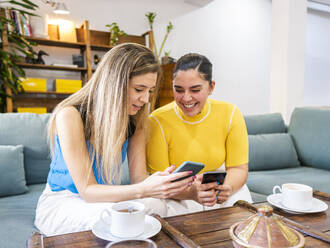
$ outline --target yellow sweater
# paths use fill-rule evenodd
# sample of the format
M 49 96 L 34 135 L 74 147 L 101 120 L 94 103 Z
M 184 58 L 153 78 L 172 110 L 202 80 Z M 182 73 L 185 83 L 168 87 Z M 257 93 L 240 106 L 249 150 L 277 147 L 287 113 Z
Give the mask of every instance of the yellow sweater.
M 195 116 L 191 117 L 185 116 L 179 107 L 173 102 L 162 107 L 154 111 L 149 117 L 149 121 L 151 132 L 151 136 L 147 146 L 147 159 L 148 169 L 152 174 L 156 171 L 163 171 L 169 166 L 173 164 L 177 167 L 185 161 L 193 161 L 205 164 L 205 168 L 201 172 L 217 170 L 224 162 L 226 167 L 242 165 L 248 163 L 248 137 L 244 119 L 238 108 L 232 104 L 216 100 L 208 99 L 203 108 L 202 112 Z

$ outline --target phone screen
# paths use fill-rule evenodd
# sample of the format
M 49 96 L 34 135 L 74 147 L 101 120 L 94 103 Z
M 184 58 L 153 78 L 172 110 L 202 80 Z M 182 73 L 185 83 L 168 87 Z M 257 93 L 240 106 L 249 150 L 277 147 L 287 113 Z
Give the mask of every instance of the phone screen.
M 204 168 L 204 164 L 196 162 L 188 161 L 186 161 L 180 165 L 173 173 L 175 173 L 187 171 L 192 171 L 192 174 L 189 175 L 175 180 L 173 182 L 179 181 L 189 177 L 194 176 Z
M 214 182 L 218 182 L 219 185 L 223 184 L 226 176 L 226 172 L 205 172 L 203 175 L 203 177 L 202 184 Z

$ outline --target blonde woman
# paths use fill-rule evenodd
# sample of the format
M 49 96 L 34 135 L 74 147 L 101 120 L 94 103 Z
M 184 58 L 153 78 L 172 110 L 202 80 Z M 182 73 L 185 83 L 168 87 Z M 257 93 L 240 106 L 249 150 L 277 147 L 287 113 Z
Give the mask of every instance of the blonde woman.
M 154 202 L 153 198 L 161 199 L 173 196 L 183 191 L 192 181 L 192 177 L 176 182 L 171 182 L 180 177 L 189 175 L 189 172 L 170 174 L 175 167 L 170 167 L 163 171 L 149 176 L 146 170 L 145 147 L 146 120 L 148 113 L 148 103 L 150 97 L 152 103 L 157 84 L 160 68 L 152 52 L 144 46 L 131 43 L 127 43 L 115 47 L 106 54 L 89 82 L 80 90 L 66 99 L 57 106 L 48 124 L 48 134 L 52 155 L 52 159 L 46 187 L 39 200 L 36 212 L 35 224 L 43 234 L 48 236 L 91 229 L 94 223 L 99 220 L 101 212 L 115 202 L 145 198 L 152 212 L 166 215 L 162 205 Z M 123 161 L 127 155 L 128 161 L 130 185 L 121 185 L 122 181 Z

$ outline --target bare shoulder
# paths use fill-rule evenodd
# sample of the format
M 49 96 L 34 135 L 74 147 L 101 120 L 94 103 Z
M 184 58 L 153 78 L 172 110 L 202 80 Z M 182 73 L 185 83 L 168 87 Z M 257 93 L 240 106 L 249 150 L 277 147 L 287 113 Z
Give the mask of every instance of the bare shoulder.
M 72 106 L 68 106 L 60 110 L 56 115 L 56 124 L 57 128 L 58 128 L 63 125 L 68 126 L 82 127 L 83 125 L 82 119 L 80 114 L 79 112 L 76 108 Z
M 80 117 L 80 113 L 79 112 L 75 107 L 71 106 L 67 106 L 60 110 L 59 111 L 56 116 L 56 118 L 60 119 L 65 118 L 74 118 L 78 116 Z

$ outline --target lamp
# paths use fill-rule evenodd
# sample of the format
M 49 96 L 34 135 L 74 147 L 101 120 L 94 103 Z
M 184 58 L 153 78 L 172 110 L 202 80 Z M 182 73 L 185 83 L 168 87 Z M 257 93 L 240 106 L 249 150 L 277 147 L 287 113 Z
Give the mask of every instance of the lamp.
M 66 6 L 65 3 L 61 2 L 56 2 L 53 0 L 41 0 L 45 3 L 48 4 L 55 9 L 52 11 L 56 14 L 63 14 L 65 15 L 70 13 L 70 12 Z
M 55 8 L 53 12 L 57 14 L 69 14 L 70 12 L 67 8 L 65 4 L 66 3 L 61 3 L 59 2 L 55 4 Z

